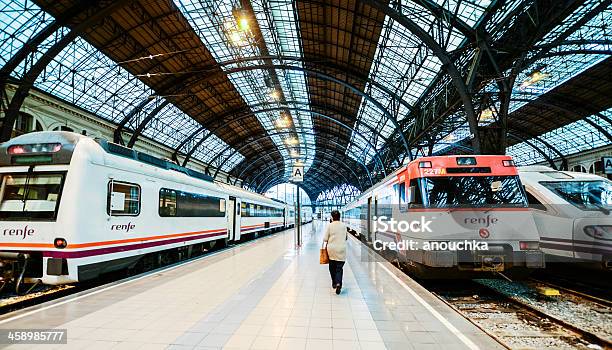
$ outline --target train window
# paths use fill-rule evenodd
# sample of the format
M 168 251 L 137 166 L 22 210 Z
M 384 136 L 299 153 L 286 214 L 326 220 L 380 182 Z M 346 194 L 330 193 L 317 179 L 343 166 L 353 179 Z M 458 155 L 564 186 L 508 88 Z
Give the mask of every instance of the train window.
M 225 217 L 225 199 L 207 195 L 180 191 L 162 188 L 160 191 L 159 208 L 159 215 L 162 217 Z
M 20 174 L 6 174 L 2 176 L 0 211 L 0 220 L 52 220 L 56 218 L 64 180 L 64 173 L 22 173 Z
M 107 209 L 107 213 L 114 216 L 137 216 L 140 212 L 140 197 L 141 189 L 139 185 L 130 183 L 111 180 L 108 185 Z
M 246 217 L 248 217 L 249 216 L 247 210 L 247 204 L 244 202 L 242 202 L 241 205 L 241 216 Z
M 162 188 L 159 195 L 159 214 L 161 217 L 176 216 L 177 214 L 177 195 L 175 190 L 173 190 Z

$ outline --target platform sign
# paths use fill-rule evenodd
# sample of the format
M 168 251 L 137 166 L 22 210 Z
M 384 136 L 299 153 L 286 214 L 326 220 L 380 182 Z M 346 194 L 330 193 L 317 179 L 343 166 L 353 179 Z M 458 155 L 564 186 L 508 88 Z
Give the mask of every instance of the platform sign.
M 302 166 L 294 166 L 292 172 L 292 181 L 295 182 L 303 182 L 304 174 L 304 167 Z
M 604 174 L 612 174 L 612 157 L 602 157 L 603 169 Z

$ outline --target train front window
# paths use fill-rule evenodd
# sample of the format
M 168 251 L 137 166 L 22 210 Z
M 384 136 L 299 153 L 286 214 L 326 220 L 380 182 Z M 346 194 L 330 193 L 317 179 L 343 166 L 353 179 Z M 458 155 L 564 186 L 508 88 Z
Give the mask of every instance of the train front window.
M 612 209 L 612 183 L 609 181 L 564 181 L 560 182 L 541 182 L 541 184 L 569 203 L 583 210 L 602 210 L 607 211 Z
M 40 173 L 29 173 L 27 174 L 7 174 L 2 176 L 2 184 L 0 190 L 0 220 L 54 220 L 56 217 L 64 179 L 64 174 Z
M 518 176 L 450 176 L 448 177 L 442 177 L 420 178 L 419 181 L 420 190 L 425 207 L 435 208 L 486 207 L 527 207 L 527 202 L 525 193 L 519 180 Z

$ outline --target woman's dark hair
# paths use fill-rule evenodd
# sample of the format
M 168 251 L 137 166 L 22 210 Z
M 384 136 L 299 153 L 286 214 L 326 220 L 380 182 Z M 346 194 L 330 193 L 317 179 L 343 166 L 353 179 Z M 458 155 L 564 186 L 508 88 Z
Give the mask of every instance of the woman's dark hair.
M 337 210 L 335 210 L 331 212 L 331 216 L 334 222 L 335 221 L 339 221 L 340 219 L 340 212 Z

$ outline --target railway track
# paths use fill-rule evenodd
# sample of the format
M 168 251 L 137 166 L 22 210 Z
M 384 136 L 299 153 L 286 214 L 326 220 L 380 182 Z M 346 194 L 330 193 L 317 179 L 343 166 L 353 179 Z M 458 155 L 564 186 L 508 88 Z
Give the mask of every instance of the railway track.
M 424 283 L 434 294 L 508 349 L 550 348 L 565 349 L 612 349 L 612 310 L 607 306 L 570 293 L 564 293 L 555 298 L 538 297 L 535 285 L 497 280 L 479 280 L 439 284 Z M 588 311 L 584 317 L 577 315 L 569 316 L 578 312 L 578 307 Z M 558 314 L 565 308 L 565 315 Z M 568 303 L 580 306 L 570 307 Z M 548 304 L 556 307 L 546 308 Z

